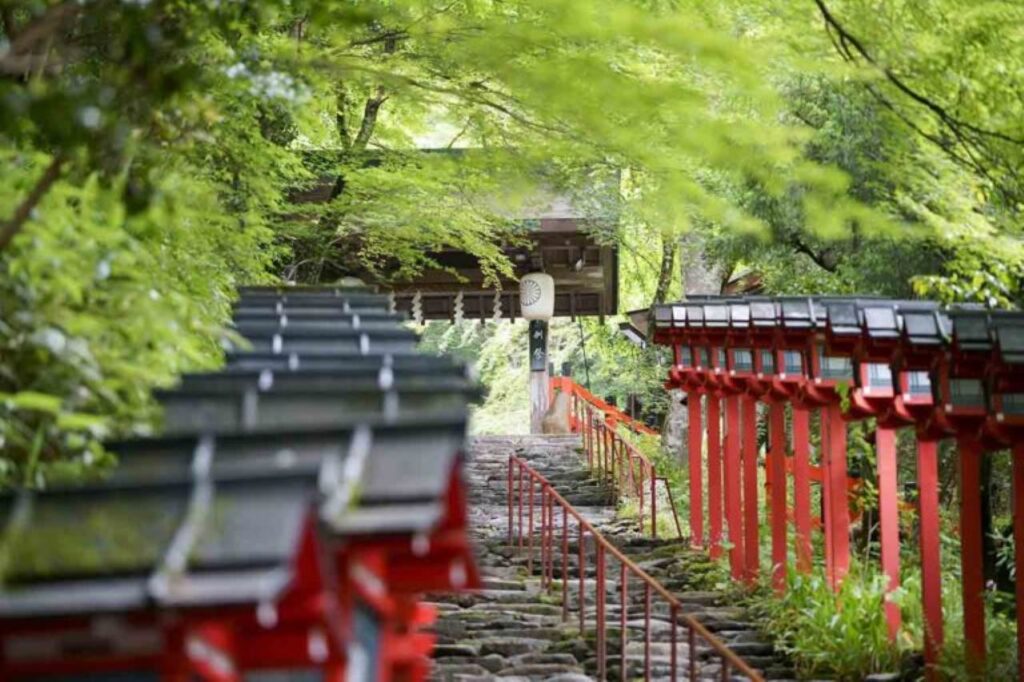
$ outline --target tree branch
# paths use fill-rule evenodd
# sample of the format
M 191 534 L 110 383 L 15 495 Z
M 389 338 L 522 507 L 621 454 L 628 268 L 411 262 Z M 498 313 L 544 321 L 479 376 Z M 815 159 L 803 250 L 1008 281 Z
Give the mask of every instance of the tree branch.
M 359 129 L 353 142 L 352 147 L 357 150 L 365 150 L 373 134 L 378 116 L 381 107 L 387 99 L 383 86 L 378 86 L 375 95 L 368 98 L 364 106 L 363 116 Z
M 834 257 L 830 257 L 827 251 L 819 253 L 813 249 L 798 237 L 792 236 L 787 240 L 796 251 L 807 256 L 817 265 L 823 269 L 831 273 L 836 272 L 838 265 Z
M 48 8 L 40 18 L 21 29 L 15 39 L 11 41 L 9 55 L 20 55 L 26 53 L 39 42 L 52 36 L 54 32 L 60 28 L 66 20 L 77 15 L 80 10 L 81 4 L 76 2 L 54 5 Z
M 846 59 L 853 61 L 853 55 L 849 49 L 849 45 L 869 64 L 880 71 L 891 84 L 914 101 L 927 108 L 949 127 L 969 130 L 979 135 L 990 137 L 1014 144 L 1024 145 L 1024 139 L 1014 137 L 998 131 L 989 130 L 957 118 L 935 101 L 917 91 L 908 84 L 891 69 L 878 63 L 860 40 L 846 29 L 830 11 L 823 0 L 814 0 L 827 26 L 836 32 L 842 47 L 840 51 Z
M 335 121 L 339 136 L 343 147 L 346 151 L 350 149 L 352 145 L 352 139 L 348 126 L 346 109 L 347 103 L 347 96 L 343 85 L 339 87 L 336 99 L 336 106 Z
M 30 192 L 16 209 L 10 220 L 0 226 L 0 251 L 4 251 L 18 233 L 30 216 L 33 210 L 59 177 L 65 160 L 62 155 L 57 154 L 51 161 Z

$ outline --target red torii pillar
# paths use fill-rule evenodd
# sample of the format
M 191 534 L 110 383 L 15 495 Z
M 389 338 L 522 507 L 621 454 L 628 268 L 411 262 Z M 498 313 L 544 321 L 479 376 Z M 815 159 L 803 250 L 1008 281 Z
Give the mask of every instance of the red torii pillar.
M 989 412 L 986 422 L 986 433 L 1002 446 L 1011 448 L 1013 504 L 1012 508 L 1014 543 L 1015 585 L 1017 632 L 1017 659 L 1024 677 L 1024 415 L 1018 406 L 1024 399 L 1024 357 L 1020 352 L 1020 339 L 1024 334 L 1024 316 L 1007 313 L 1001 315 L 993 313 L 993 323 L 996 328 L 995 337 L 998 343 L 998 359 L 988 370 Z
M 704 439 L 702 405 L 704 394 L 703 378 L 696 366 L 694 350 L 689 345 L 673 344 L 674 365 L 670 372 L 666 388 L 680 388 L 686 392 L 688 416 L 687 436 L 690 506 L 689 512 L 690 542 L 692 548 L 701 549 L 704 545 L 703 446 Z M 707 403 L 710 412 L 712 400 L 709 396 Z M 708 421 L 710 427 L 710 415 Z
M 812 378 L 803 384 L 802 399 L 807 404 L 816 404 L 820 406 L 822 441 L 822 485 L 824 504 L 824 528 L 826 555 L 826 573 L 832 589 L 838 589 L 849 570 L 850 553 L 849 538 L 850 519 L 848 506 L 846 452 L 847 438 L 846 427 L 838 396 L 834 392 L 834 388 L 825 384 L 820 375 L 820 359 L 812 349 Z
M 882 571 L 888 576 L 887 594 L 895 591 L 900 586 L 900 560 L 897 455 L 896 447 L 897 429 L 914 423 L 902 417 L 893 410 L 896 397 L 891 368 L 887 362 L 871 362 L 864 359 L 867 353 L 862 346 L 855 354 L 858 358 L 857 367 L 857 384 L 850 394 L 849 416 L 854 419 L 876 418 L 877 427 L 875 432 L 879 506 L 879 517 Z M 885 605 L 888 633 L 891 640 L 895 640 L 902 622 L 899 605 L 887 598 Z
M 767 456 L 766 491 L 769 498 L 769 518 L 771 538 L 772 582 L 775 591 L 782 592 L 785 587 L 787 560 L 787 497 L 785 401 L 788 396 L 773 387 L 776 362 L 770 333 L 767 337 L 756 335 L 753 344 L 754 377 L 747 382 L 747 392 L 752 399 L 759 400 L 767 405 L 769 433 Z
M 709 449 L 709 492 L 712 484 L 721 481 L 720 495 L 711 494 L 712 501 L 719 510 L 719 537 L 721 538 L 721 521 L 724 516 L 730 547 L 729 552 L 730 569 L 733 579 L 740 579 L 743 574 L 743 550 L 740 478 L 741 474 L 739 408 L 738 396 L 723 382 L 723 376 L 726 371 L 725 352 L 721 346 L 711 346 L 708 353 L 709 366 L 706 372 L 706 382 L 712 389 L 711 394 L 718 397 L 724 405 L 725 417 L 725 432 L 720 434 L 722 445 L 718 452 L 719 457 L 715 458 L 714 437 L 713 431 L 708 433 L 713 445 Z M 714 533 L 715 517 L 712 513 L 712 532 Z
M 775 394 L 790 403 L 792 410 L 793 486 L 796 569 L 804 574 L 812 571 L 813 555 L 811 514 L 810 429 L 811 406 L 801 400 L 802 387 L 807 380 L 806 371 L 807 364 L 804 352 L 806 344 L 802 335 L 786 334 L 780 328 L 775 335 L 773 344 L 776 373 L 772 378 L 772 386 Z
M 740 573 L 744 581 L 751 583 L 757 581 L 761 568 L 760 507 L 758 497 L 758 396 L 750 389 L 755 383 L 755 368 L 751 329 L 740 324 L 730 327 L 728 337 L 729 346 L 726 351 L 727 371 L 721 381 L 735 397 L 738 404 L 738 438 L 739 464 L 736 468 L 740 501 L 739 509 L 742 532 L 735 542 L 742 545 Z M 741 320 L 750 316 L 749 311 L 745 315 L 735 312 L 729 314 Z
M 935 373 L 939 379 L 938 394 L 930 430 L 955 434 L 958 452 L 961 504 L 960 516 L 962 593 L 963 618 L 968 668 L 972 677 L 980 676 L 985 667 L 986 650 L 981 483 L 982 458 L 986 449 L 992 447 L 981 442 L 982 428 L 987 417 L 981 379 L 984 375 L 984 360 L 979 353 L 964 353 L 955 348 L 948 354 L 943 354 L 937 359 Z

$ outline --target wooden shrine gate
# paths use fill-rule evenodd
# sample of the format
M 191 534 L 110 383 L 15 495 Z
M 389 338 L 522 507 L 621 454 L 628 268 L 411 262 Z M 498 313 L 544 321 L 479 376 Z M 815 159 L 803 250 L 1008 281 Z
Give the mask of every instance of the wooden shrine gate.
M 693 544 L 720 556 L 728 532 L 731 571 L 737 579 L 755 580 L 759 569 L 758 506 L 758 403 L 764 404 L 768 425 L 767 472 L 773 584 L 784 590 L 787 556 L 787 483 L 792 479 L 796 569 L 809 571 L 812 557 L 810 430 L 812 419 L 821 420 L 820 476 L 826 575 L 836 588 L 849 570 L 851 519 L 846 457 L 846 422 L 874 418 L 879 481 L 881 564 L 892 591 L 900 585 L 896 432 L 912 427 L 917 437 L 917 479 L 924 614 L 926 630 L 925 658 L 932 676 L 943 640 L 940 563 L 938 442 L 946 438 L 956 440 L 961 494 L 960 515 L 964 624 L 970 666 L 980 672 L 986 656 L 982 535 L 981 468 L 985 453 L 1002 449 L 1012 450 L 1018 639 L 1018 660 L 1024 660 L 1024 314 L 967 307 L 943 308 L 932 302 L 871 299 L 788 297 L 696 297 L 688 301 L 656 307 L 652 341 L 673 347 L 674 361 L 666 386 L 686 391 L 689 411 L 690 523 Z M 900 627 L 899 605 L 888 601 L 884 606 L 892 638 Z M 702 480 L 707 462 L 708 522 L 706 534 Z M 787 434 L 787 407 L 791 412 L 791 431 Z

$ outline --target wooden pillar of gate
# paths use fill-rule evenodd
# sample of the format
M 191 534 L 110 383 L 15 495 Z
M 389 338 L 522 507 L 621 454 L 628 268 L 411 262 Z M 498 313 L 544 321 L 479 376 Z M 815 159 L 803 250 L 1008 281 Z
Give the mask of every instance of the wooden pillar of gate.
M 529 325 L 529 356 L 530 372 L 529 389 L 530 395 L 531 433 L 538 434 L 543 433 L 543 420 L 549 406 L 549 372 L 547 358 L 547 346 L 548 324 L 543 320 L 530 320 Z
M 775 591 L 782 591 L 785 585 L 787 562 L 787 521 L 786 517 L 787 499 L 785 409 L 782 402 L 772 402 L 769 407 L 769 431 L 768 466 L 771 472 L 771 484 L 770 515 L 771 537 L 772 581 Z
M 701 394 L 692 390 L 688 395 L 688 441 L 690 508 L 690 528 L 691 546 L 698 549 L 704 546 L 703 503 L 702 446 L 703 437 L 702 424 Z
M 981 475 L 983 451 L 977 440 L 968 438 L 958 441 L 958 459 L 960 468 L 961 500 L 961 511 L 960 515 L 963 617 L 968 669 L 973 678 L 980 678 L 983 673 L 986 656 L 986 643 L 984 601 L 983 543 L 982 530 Z
M 886 593 L 894 592 L 900 586 L 899 527 L 896 430 L 888 428 L 877 428 L 876 433 L 876 443 L 881 553 L 881 568 L 888 578 Z M 889 636 L 890 640 L 895 641 L 901 624 L 901 617 L 899 605 L 887 599 L 884 605 Z
M 730 569 L 733 579 L 742 579 L 745 573 L 743 527 L 741 480 L 742 476 L 740 410 L 739 396 L 730 395 L 725 398 L 726 422 L 724 472 L 725 513 L 730 547 L 729 551 Z
M 813 555 L 811 516 L 810 457 L 810 410 L 794 406 L 792 413 L 793 425 L 793 454 L 794 520 L 796 543 L 796 568 L 803 573 L 811 572 Z
M 720 558 L 722 551 L 722 513 L 723 509 L 722 492 L 721 419 L 721 400 L 717 395 L 709 394 L 707 398 L 708 468 L 708 495 L 709 539 L 709 553 L 712 558 Z
M 926 673 L 929 680 L 939 679 L 936 669 L 943 640 L 943 619 L 941 589 L 942 577 L 941 573 L 938 456 L 938 444 L 935 440 L 919 440 L 917 444 L 917 468 L 919 535 L 919 545 L 922 580 L 922 603 L 925 627 L 924 654 L 927 667 Z
M 760 555 L 758 487 L 757 402 L 752 398 L 744 396 L 741 400 L 742 420 L 743 496 L 742 507 L 744 518 L 744 553 L 746 579 L 751 582 L 756 581 L 759 573 Z

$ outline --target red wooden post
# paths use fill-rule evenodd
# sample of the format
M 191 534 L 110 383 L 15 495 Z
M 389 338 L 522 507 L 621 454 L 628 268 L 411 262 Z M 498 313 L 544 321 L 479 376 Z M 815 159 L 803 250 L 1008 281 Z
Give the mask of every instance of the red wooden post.
M 964 628 L 969 669 L 976 678 L 983 672 L 986 655 L 986 636 L 985 629 L 981 481 L 982 449 L 977 440 L 968 438 L 958 442 L 961 485 L 961 559 L 962 569 Z
M 625 563 L 620 563 L 620 570 L 620 669 L 620 681 L 627 682 L 628 678 L 627 653 L 627 631 L 628 609 L 628 581 L 627 568 Z
M 657 474 L 652 464 L 649 473 L 650 492 L 651 498 L 650 502 L 651 524 L 651 536 L 655 538 L 657 537 L 657 505 L 656 494 Z
M 846 425 L 841 416 L 841 406 L 834 402 L 826 408 L 830 414 L 830 431 L 829 469 L 832 511 L 833 586 L 836 590 L 848 572 L 850 559 L 849 548 L 849 528 L 850 524 L 847 483 L 846 447 L 847 443 Z
M 568 555 L 569 551 L 568 532 L 569 525 L 568 518 L 568 507 L 562 506 L 562 538 L 561 542 L 562 556 L 561 574 L 562 602 L 562 622 L 568 622 L 568 588 L 569 576 Z
M 830 585 L 835 586 L 834 573 L 834 560 L 832 514 L 833 507 L 831 502 L 832 492 L 831 482 L 830 453 L 832 447 L 831 430 L 831 412 L 827 406 L 818 411 L 820 427 L 820 442 L 819 459 L 821 474 L 820 497 L 825 566 L 825 573 Z
M 943 641 L 943 622 L 941 585 L 939 506 L 938 447 L 937 441 L 917 440 L 917 463 L 920 558 L 922 574 L 922 596 L 925 627 L 925 660 L 929 679 L 939 679 L 934 667 L 938 660 Z
M 1013 467 L 1013 523 L 1015 546 L 1015 563 L 1016 571 L 1015 586 L 1016 602 L 1018 657 L 1018 664 L 1024 671 L 1024 442 L 1017 442 L 1012 449 Z
M 688 434 L 690 509 L 690 526 L 691 546 L 695 548 L 702 548 L 704 538 L 703 513 L 702 434 L 701 394 L 692 391 L 688 396 Z
M 527 559 L 528 573 L 532 574 L 533 570 L 534 542 L 533 536 L 534 532 L 534 480 L 531 474 L 528 479 L 529 484 L 528 489 L 529 500 L 528 501 L 528 518 L 527 549 L 528 555 Z
M 772 573 L 773 587 L 778 591 L 784 590 L 786 575 L 787 551 L 786 523 L 787 487 L 785 461 L 786 442 L 785 423 L 785 406 L 780 402 L 774 402 L 769 407 L 769 446 L 768 455 L 772 484 L 770 505 Z
M 878 469 L 879 503 L 881 551 L 881 565 L 883 571 L 888 577 L 887 593 L 896 590 L 900 584 L 898 486 L 897 471 L 896 434 L 894 429 L 879 427 L 876 432 L 877 465 Z M 899 605 L 886 599 L 885 608 L 889 638 L 895 642 L 901 622 Z
M 742 524 L 741 493 L 741 473 L 742 471 L 739 396 L 730 395 L 725 398 L 727 430 L 725 441 L 724 483 L 725 491 L 725 513 L 730 547 L 729 554 L 731 575 L 735 579 L 742 579 L 745 569 Z
M 721 420 L 721 402 L 719 397 L 710 394 L 707 399 L 708 423 L 708 510 L 710 530 L 710 556 L 715 559 L 722 555 L 722 495 Z
M 586 557 L 585 548 L 585 542 L 586 532 L 582 522 L 578 522 L 578 575 L 579 631 L 581 634 L 585 633 L 586 600 L 585 595 Z
M 596 582 L 596 642 L 597 674 L 598 680 L 604 680 L 606 676 L 606 642 L 605 609 L 606 592 L 605 577 L 605 547 L 599 542 L 595 542 Z
M 510 547 L 513 543 L 513 461 L 510 455 L 508 463 L 507 478 L 507 497 L 508 519 L 508 543 Z
M 742 398 L 743 472 L 744 549 L 747 580 L 752 582 L 756 580 L 759 573 L 760 563 L 759 553 L 760 545 L 759 530 L 758 477 L 757 410 L 757 402 L 751 398 Z
M 794 516 L 796 536 L 796 565 L 798 570 L 805 573 L 810 572 L 812 565 L 812 551 L 810 505 L 810 414 L 808 410 L 794 407 L 792 412 L 793 430 L 793 442 Z

